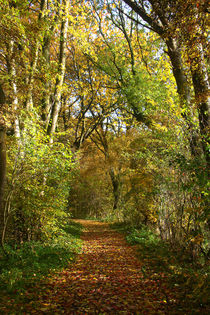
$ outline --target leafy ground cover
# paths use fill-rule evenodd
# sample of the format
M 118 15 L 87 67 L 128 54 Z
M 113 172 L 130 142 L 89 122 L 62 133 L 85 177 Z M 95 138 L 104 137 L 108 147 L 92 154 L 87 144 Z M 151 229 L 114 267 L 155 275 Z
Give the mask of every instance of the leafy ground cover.
M 80 237 L 82 226 L 78 223 L 72 221 L 68 225 L 62 226 L 58 229 L 54 237 L 50 240 L 43 242 L 25 242 L 21 247 L 7 246 L 5 247 L 8 254 L 7 258 L 0 252 L 0 292 L 4 295 L 10 294 L 11 298 L 18 298 L 26 292 L 28 288 L 42 279 L 44 279 L 48 274 L 65 267 L 69 264 L 69 262 L 74 260 L 76 253 L 78 253 L 81 248 L 82 243 Z
M 144 226 L 136 228 L 125 224 L 116 223 L 111 225 L 111 227 L 125 234 L 126 240 L 131 244 L 136 245 L 139 260 L 142 262 L 142 270 L 146 278 L 154 279 L 162 274 L 164 277 L 168 290 L 176 292 L 176 309 L 185 314 L 208 314 L 210 310 L 209 305 L 210 305 L 209 294 L 209 266 L 206 264 L 198 262 L 197 263 L 193 262 L 191 257 L 187 253 L 180 250 L 176 250 L 169 244 L 163 241 L 149 229 Z M 167 291 L 165 291 L 165 298 L 168 304 L 170 304 L 170 300 L 167 295 Z
M 76 260 L 61 271 L 47 275 L 34 282 L 33 286 L 29 285 L 22 294 L 15 293 L 20 298 L 9 298 L 9 295 L 4 297 L 0 310 L 4 314 L 114 314 L 135 314 L 139 315 L 150 314 L 198 314 L 196 313 L 208 314 L 207 306 L 201 305 L 191 308 L 188 303 L 186 306 L 180 299 L 182 294 L 183 289 L 177 281 L 174 286 L 171 286 L 172 279 L 166 267 L 167 263 L 163 255 L 158 257 L 158 250 L 154 253 L 154 248 L 158 248 L 158 243 L 154 236 L 150 235 L 147 241 L 148 231 L 141 232 L 145 235 L 135 233 L 127 229 L 127 239 L 136 245 L 128 243 L 125 239 L 124 235 L 115 230 L 111 229 L 108 223 L 85 220 L 79 220 L 79 223 L 83 225 L 85 229 L 82 235 L 83 244 L 82 249 Z M 154 243 L 153 249 L 147 250 L 153 242 Z M 164 252 L 169 249 L 160 247 Z

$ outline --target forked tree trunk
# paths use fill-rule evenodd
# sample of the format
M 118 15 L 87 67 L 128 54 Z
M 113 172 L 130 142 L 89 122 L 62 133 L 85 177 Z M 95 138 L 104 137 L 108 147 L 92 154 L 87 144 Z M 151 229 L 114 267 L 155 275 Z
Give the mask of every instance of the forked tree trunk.
M 65 72 L 66 58 L 66 46 L 68 27 L 68 16 L 69 4 L 69 0 L 65 0 L 64 2 L 63 0 L 64 5 L 64 9 L 62 19 L 60 37 L 60 44 L 59 61 L 58 72 L 56 81 L 55 86 L 54 97 L 54 101 L 52 107 L 51 115 L 47 131 L 47 134 L 50 135 L 51 141 L 50 139 L 51 143 L 53 138 L 53 132 L 54 134 L 57 125 L 58 117 L 60 111 L 61 105 L 61 98 L 64 79 Z
M 49 125 L 51 110 L 52 105 L 50 101 L 51 99 L 51 89 L 50 70 L 51 66 L 50 61 L 50 47 L 51 43 L 52 35 L 54 32 L 56 23 L 59 17 L 59 12 L 60 8 L 58 2 L 56 5 L 57 9 L 56 10 L 55 16 L 53 19 L 51 26 L 45 29 L 45 34 L 43 39 L 42 50 L 42 55 L 46 69 L 47 76 L 45 81 L 44 84 L 44 91 L 43 96 L 41 101 L 42 111 L 42 117 L 41 117 L 44 123 L 45 128 L 47 131 Z M 47 6 L 47 11 L 49 5 L 48 0 L 46 4 Z M 49 18 L 49 14 L 47 17 Z

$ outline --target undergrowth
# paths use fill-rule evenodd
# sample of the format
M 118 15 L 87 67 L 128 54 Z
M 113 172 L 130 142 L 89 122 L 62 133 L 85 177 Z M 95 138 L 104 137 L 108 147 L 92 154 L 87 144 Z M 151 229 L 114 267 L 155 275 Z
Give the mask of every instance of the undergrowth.
M 16 291 L 21 292 L 25 290 L 29 286 L 43 278 L 50 273 L 57 271 L 67 266 L 70 262 L 74 260 L 76 254 L 80 251 L 82 243 L 80 236 L 82 226 L 78 223 L 71 221 L 69 224 L 61 227 L 54 237 L 43 242 L 27 242 L 18 247 L 16 246 L 6 245 L 5 248 L 9 256 L 5 257 L 1 251 L 0 254 L 0 288 L 1 292 L 9 292 L 11 293 Z
M 168 287 L 176 292 L 178 304 L 177 307 L 184 311 L 189 305 L 192 309 L 192 314 L 198 314 L 202 308 L 205 315 L 210 310 L 209 289 L 209 267 L 207 264 L 203 264 L 199 261 L 192 261 L 191 257 L 180 249 L 162 240 L 147 227 L 143 225 L 140 227 L 135 227 L 122 223 L 113 223 L 111 227 L 125 234 L 126 240 L 131 244 L 137 246 L 139 259 L 143 262 L 142 271 L 145 277 L 151 278 L 155 275 L 159 276 L 159 275 L 163 274 Z

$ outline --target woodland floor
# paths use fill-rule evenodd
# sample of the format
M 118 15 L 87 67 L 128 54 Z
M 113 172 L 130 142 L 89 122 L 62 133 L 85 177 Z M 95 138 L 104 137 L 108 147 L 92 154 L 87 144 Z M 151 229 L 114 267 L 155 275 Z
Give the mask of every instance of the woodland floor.
M 156 274 L 154 273 L 149 276 L 145 276 L 143 268 L 143 262 L 137 259 L 137 254 L 136 247 L 126 243 L 123 235 L 111 229 L 108 224 L 99 222 L 78 220 L 84 227 L 84 231 L 82 235 L 83 243 L 82 251 L 78 256 L 75 262 L 66 269 L 49 278 L 46 283 L 40 283 L 37 287 L 31 288 L 27 291 L 27 297 L 24 297 L 24 306 L 17 308 L 11 305 L 11 311 L 5 314 L 99 314 L 137 314 L 141 315 L 146 314 L 192 314 L 179 309 L 177 304 L 175 291 L 168 288 L 165 273 Z

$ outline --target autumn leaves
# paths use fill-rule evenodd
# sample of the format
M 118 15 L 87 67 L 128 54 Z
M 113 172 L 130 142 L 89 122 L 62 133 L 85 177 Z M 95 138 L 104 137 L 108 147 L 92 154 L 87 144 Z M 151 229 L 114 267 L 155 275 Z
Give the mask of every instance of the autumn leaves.
M 160 287 L 164 284 L 160 276 L 156 279 L 151 279 L 145 278 L 142 272 L 142 262 L 136 258 L 136 252 L 134 248 L 126 243 L 123 236 L 109 228 L 108 224 L 91 221 L 80 221 L 85 226 L 86 230 L 82 237 L 84 242 L 83 249 L 76 262 L 67 269 L 51 279 L 46 289 L 49 294 L 39 297 L 39 307 L 48 307 L 45 312 L 49 315 L 51 311 L 67 314 L 166 314 L 167 307 L 164 295 Z

